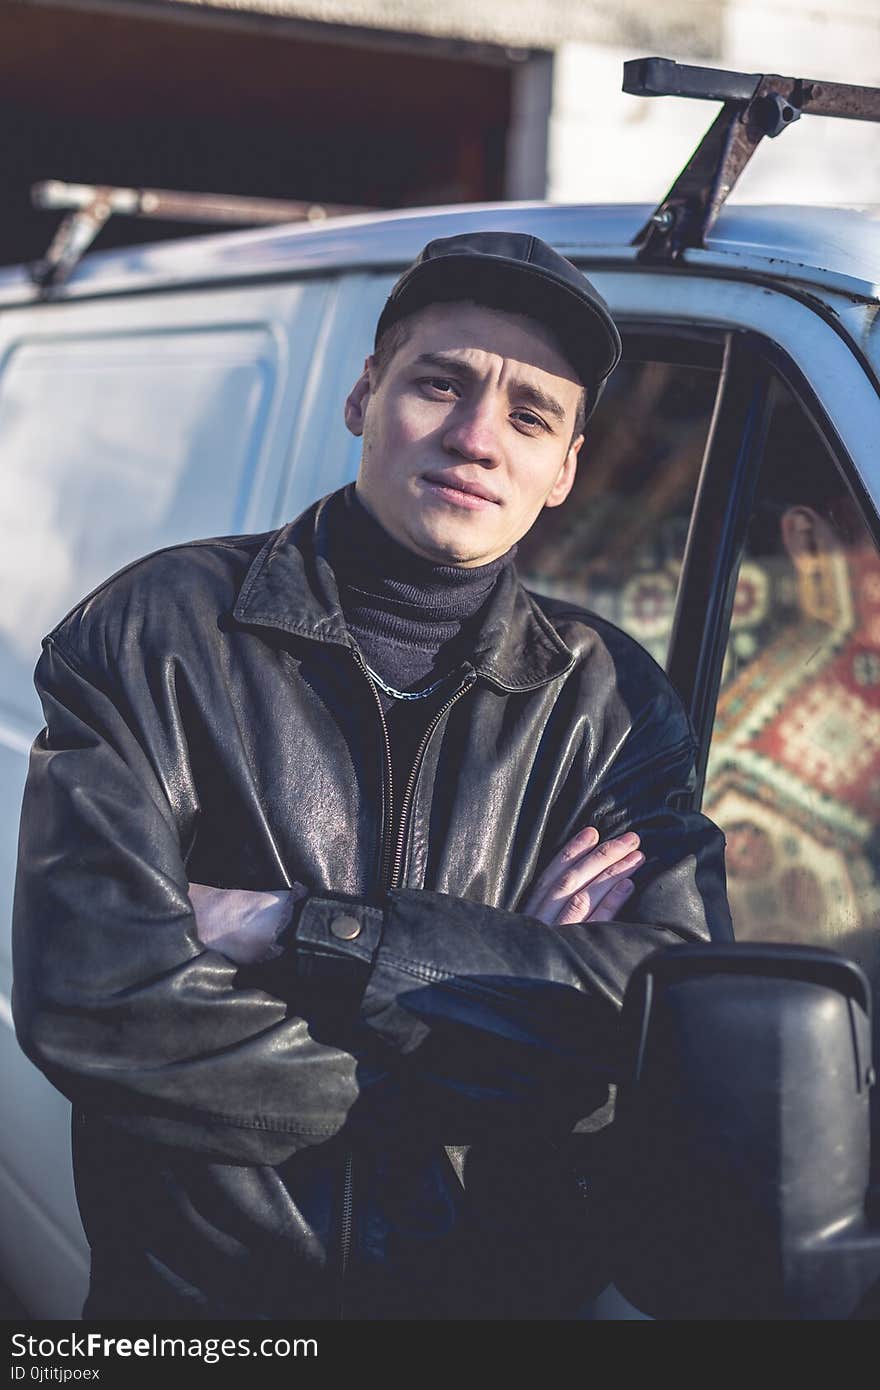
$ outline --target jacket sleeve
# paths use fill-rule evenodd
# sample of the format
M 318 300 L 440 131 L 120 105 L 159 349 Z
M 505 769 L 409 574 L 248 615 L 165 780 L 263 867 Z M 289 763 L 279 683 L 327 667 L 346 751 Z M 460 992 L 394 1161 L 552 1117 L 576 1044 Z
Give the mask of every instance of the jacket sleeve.
M 276 1164 L 303 1147 L 320 1142 L 343 1128 L 354 1105 L 389 1079 L 379 1059 L 319 1039 L 287 1003 L 289 963 L 281 958 L 256 988 L 234 962 L 199 943 L 187 890 L 181 822 L 137 736 L 137 720 L 119 697 L 54 640 L 48 638 L 35 675 L 47 725 L 33 746 L 23 804 L 13 921 L 14 984 L 12 1009 L 23 1050 L 71 1101 L 104 1113 L 127 1130 L 231 1162 Z

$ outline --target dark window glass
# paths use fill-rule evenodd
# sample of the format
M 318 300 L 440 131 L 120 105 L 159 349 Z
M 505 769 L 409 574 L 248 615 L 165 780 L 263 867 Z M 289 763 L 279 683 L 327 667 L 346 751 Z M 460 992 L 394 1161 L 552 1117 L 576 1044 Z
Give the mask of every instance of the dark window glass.
M 588 428 L 572 493 L 562 507 L 546 510 L 519 547 L 517 564 L 525 583 L 536 591 L 569 599 L 613 621 L 640 641 L 661 664 L 665 663 L 686 536 L 718 383 L 717 349 L 706 344 L 707 367 L 678 362 L 626 360 L 615 372 Z

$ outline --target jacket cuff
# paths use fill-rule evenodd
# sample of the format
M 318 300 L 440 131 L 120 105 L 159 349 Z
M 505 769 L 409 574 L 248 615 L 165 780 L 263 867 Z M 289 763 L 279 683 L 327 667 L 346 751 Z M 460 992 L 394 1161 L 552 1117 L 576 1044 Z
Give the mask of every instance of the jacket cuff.
M 351 1021 L 357 1014 L 383 934 L 384 913 L 381 908 L 367 905 L 360 899 L 339 895 L 332 897 L 311 896 L 302 903 L 296 919 L 284 933 L 287 942 L 295 947 L 297 994 L 300 1001 L 308 1006 L 306 1012 L 328 1021 Z

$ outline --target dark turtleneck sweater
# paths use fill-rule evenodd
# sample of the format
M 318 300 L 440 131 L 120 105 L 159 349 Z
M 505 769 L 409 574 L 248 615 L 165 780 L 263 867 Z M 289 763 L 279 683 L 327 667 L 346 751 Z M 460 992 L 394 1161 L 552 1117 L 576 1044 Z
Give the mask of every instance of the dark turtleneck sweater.
M 487 601 L 503 568 L 512 561 L 517 547 L 486 565 L 470 567 L 437 564 L 412 552 L 392 538 L 362 505 L 352 483 L 341 492 L 333 520 L 331 555 L 345 621 L 369 667 L 388 685 L 406 692 L 422 689 L 458 668 L 467 655 L 473 622 Z M 381 692 L 386 707 L 390 700 Z
M 457 678 L 472 646 L 472 633 L 503 569 L 512 562 L 517 547 L 484 566 L 468 567 L 437 564 L 412 552 L 392 538 L 362 505 L 352 483 L 336 498 L 331 533 L 331 557 L 346 623 L 371 671 L 394 690 L 412 692 L 438 685 L 431 695 L 417 700 L 397 700 L 376 686 L 386 720 L 391 744 L 395 804 L 400 807 L 400 796 L 422 736 L 441 703 L 457 688 Z

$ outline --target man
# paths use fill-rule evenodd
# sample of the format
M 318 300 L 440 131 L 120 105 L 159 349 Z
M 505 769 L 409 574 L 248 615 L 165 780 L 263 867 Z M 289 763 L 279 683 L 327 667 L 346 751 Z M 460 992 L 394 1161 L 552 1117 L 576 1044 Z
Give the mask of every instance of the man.
M 694 739 L 677 698 L 654 663 L 622 633 L 566 604 L 529 597 L 510 564 L 515 546 L 543 507 L 561 505 L 571 486 L 586 419 L 621 349 L 606 305 L 571 264 L 531 236 L 480 233 L 433 242 L 395 287 L 378 324 L 376 349 L 345 405 L 348 427 L 365 441 L 358 481 L 271 536 L 226 538 L 177 547 L 132 565 L 84 601 L 47 637 L 37 676 L 48 726 L 35 746 L 23 813 L 15 919 L 17 1028 L 26 1051 L 73 1101 L 77 1192 L 93 1255 L 88 1317 L 554 1317 L 575 1315 L 597 1273 L 574 1166 L 572 1133 L 602 1110 L 615 1074 L 615 1014 L 632 967 L 656 946 L 729 932 L 719 831 L 686 807 Z

